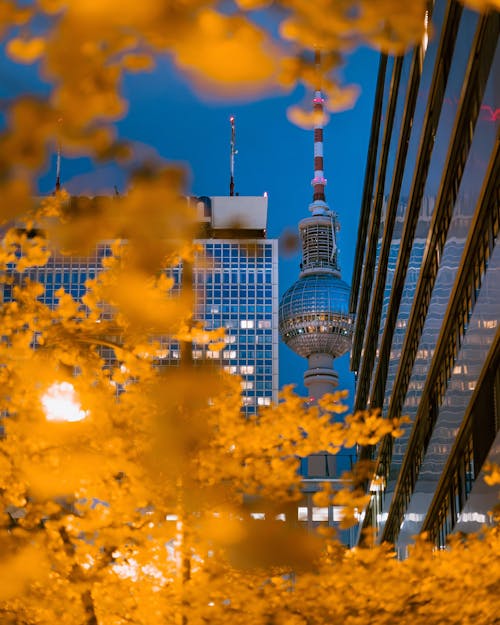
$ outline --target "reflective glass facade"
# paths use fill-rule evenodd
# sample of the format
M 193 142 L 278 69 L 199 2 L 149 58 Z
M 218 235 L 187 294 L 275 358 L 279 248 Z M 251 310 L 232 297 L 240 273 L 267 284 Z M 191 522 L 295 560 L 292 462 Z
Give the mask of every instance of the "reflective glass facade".
M 233 231 L 237 238 L 218 238 L 217 233 L 212 231 L 212 237 L 194 240 L 199 245 L 193 268 L 193 283 L 195 298 L 194 318 L 203 322 L 205 329 L 216 329 L 222 327 L 226 330 L 225 347 L 219 351 L 211 351 L 202 345 L 193 344 L 193 360 L 209 358 L 216 361 L 229 373 L 240 375 L 242 379 L 242 411 L 246 414 L 255 413 L 260 406 L 266 406 L 277 401 L 278 387 L 278 272 L 277 241 L 260 237 L 244 238 L 245 230 Z M 78 300 L 86 291 L 85 281 L 95 277 L 102 269 L 102 258 L 111 255 L 111 245 L 102 242 L 95 249 L 93 255 L 84 257 L 51 256 L 46 266 L 29 269 L 25 276 L 44 285 L 46 290 L 40 300 L 52 307 L 57 304 L 56 291 L 62 288 Z M 174 366 L 179 363 L 180 346 L 166 337 L 159 337 L 162 345 L 158 360 L 158 366 Z M 175 281 L 174 290 L 182 288 L 182 266 L 176 266 L 165 270 Z M 115 357 L 112 349 L 102 348 L 102 357 L 110 363 Z M 10 286 L 5 286 L 4 299 L 8 302 L 12 296 Z M 105 318 L 111 318 L 112 310 L 102 310 Z
M 403 556 L 413 534 L 426 530 L 441 548 L 451 530 L 477 530 L 477 519 L 484 520 L 493 500 L 484 494 L 480 479 L 483 463 L 499 451 L 500 410 L 499 342 L 500 310 L 497 249 L 500 209 L 498 186 L 500 175 L 498 137 L 500 122 L 497 113 L 500 94 L 499 13 L 480 16 L 457 3 L 438 0 L 429 10 L 435 36 L 393 63 L 393 71 L 402 63 L 400 88 L 379 79 L 374 109 L 373 128 L 384 127 L 388 137 L 369 153 L 357 250 L 350 309 L 357 317 L 351 365 L 357 377 L 355 408 L 379 407 L 388 418 L 406 415 L 411 419 L 402 438 L 383 440 L 377 448 L 364 449 L 361 455 L 375 459 L 377 475 L 383 478 L 384 487 L 373 494 L 362 525 L 376 527 L 378 539 L 394 541 Z M 388 69 L 382 56 L 381 71 Z
M 273 240 L 206 239 L 197 241 L 203 246 L 197 259 L 204 262 L 195 263 L 194 272 L 195 300 L 195 317 L 204 322 L 206 329 L 226 328 L 226 347 L 219 352 L 211 352 L 211 357 L 217 359 L 226 371 L 242 376 L 242 400 L 245 413 L 253 413 L 261 406 L 269 405 L 277 400 L 278 386 L 278 333 L 277 304 L 278 292 L 277 241 Z

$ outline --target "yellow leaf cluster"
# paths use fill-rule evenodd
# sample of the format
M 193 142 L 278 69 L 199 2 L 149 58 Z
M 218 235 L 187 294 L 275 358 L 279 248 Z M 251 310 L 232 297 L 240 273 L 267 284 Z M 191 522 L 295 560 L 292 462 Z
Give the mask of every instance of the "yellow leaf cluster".
M 218 90 L 224 92 L 224 86 L 233 93 L 236 85 L 240 94 L 269 89 L 277 72 L 277 49 L 271 46 L 271 42 L 266 40 L 263 31 L 245 18 L 238 16 L 227 16 L 211 9 L 203 9 L 198 14 L 192 30 L 174 46 L 174 57 L 178 65 L 193 75 L 196 82 L 206 89 L 212 84 L 217 85 Z
M 44 51 L 45 47 L 45 42 L 43 38 L 39 37 L 35 37 L 31 39 L 14 38 L 9 40 L 7 47 L 7 54 L 14 60 L 21 63 L 32 63 L 40 58 Z
M 3 0 L 0 6 L 0 35 L 4 35 L 5 32 L 15 26 L 18 26 L 26 23 L 30 18 L 32 14 L 32 10 L 27 6 L 20 5 L 13 0 Z
M 484 470 L 486 474 L 484 478 L 485 482 L 489 485 L 492 486 L 500 484 L 500 465 L 488 462 L 484 465 Z

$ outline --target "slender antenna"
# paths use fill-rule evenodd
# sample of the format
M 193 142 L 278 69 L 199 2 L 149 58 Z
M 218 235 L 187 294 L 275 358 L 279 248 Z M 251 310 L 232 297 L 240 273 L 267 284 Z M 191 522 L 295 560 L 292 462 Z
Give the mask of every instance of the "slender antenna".
M 55 191 L 58 192 L 61 186 L 60 182 L 61 170 L 61 154 L 62 150 L 61 146 L 60 131 L 58 133 L 57 147 L 56 168 L 56 176 Z M 59 125 L 62 124 L 62 117 L 57 120 Z
M 234 170 L 235 156 L 237 152 L 235 148 L 235 120 L 234 116 L 230 116 L 231 131 L 230 154 L 230 196 L 234 196 Z
M 321 202 L 325 202 L 325 188 L 327 181 L 324 175 L 323 150 L 323 132 L 324 110 L 324 100 L 321 89 L 320 56 L 318 48 L 315 52 L 315 61 L 318 83 L 314 95 L 313 101 L 314 123 L 314 177 L 311 183 L 313 187 L 313 203 L 317 201 Z
M 61 145 L 59 141 L 58 144 L 57 150 L 56 169 L 56 178 L 55 189 L 57 193 L 60 189 L 60 183 L 61 161 Z

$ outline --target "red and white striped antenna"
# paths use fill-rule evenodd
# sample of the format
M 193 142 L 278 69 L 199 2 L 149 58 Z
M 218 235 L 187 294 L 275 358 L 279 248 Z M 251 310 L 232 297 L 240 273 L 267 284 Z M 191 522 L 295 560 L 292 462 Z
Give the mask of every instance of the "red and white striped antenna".
M 315 61 L 318 83 L 314 93 L 313 101 L 314 137 L 314 176 L 311 182 L 313 189 L 313 204 L 311 205 L 312 211 L 316 208 L 327 208 L 326 203 L 325 188 L 327 181 L 324 175 L 323 146 L 324 99 L 321 91 L 320 66 L 320 50 L 315 50 Z
M 230 153 L 230 196 L 234 196 L 234 174 L 235 156 L 237 153 L 235 141 L 235 117 L 231 116 L 229 120 L 231 125 L 231 130 Z

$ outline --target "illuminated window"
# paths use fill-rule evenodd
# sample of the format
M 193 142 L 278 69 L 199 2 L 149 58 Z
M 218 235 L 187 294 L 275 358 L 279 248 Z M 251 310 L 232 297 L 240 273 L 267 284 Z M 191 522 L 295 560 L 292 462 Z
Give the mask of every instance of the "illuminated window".
M 242 319 L 240 322 L 240 327 L 243 329 L 250 329 L 254 328 L 254 320 L 250 319 Z
M 328 507 L 313 507 L 312 510 L 312 520 L 318 522 L 323 522 L 328 521 Z
M 240 368 L 240 373 L 245 375 L 246 374 L 253 374 L 254 372 L 254 366 L 252 365 L 241 365 Z

